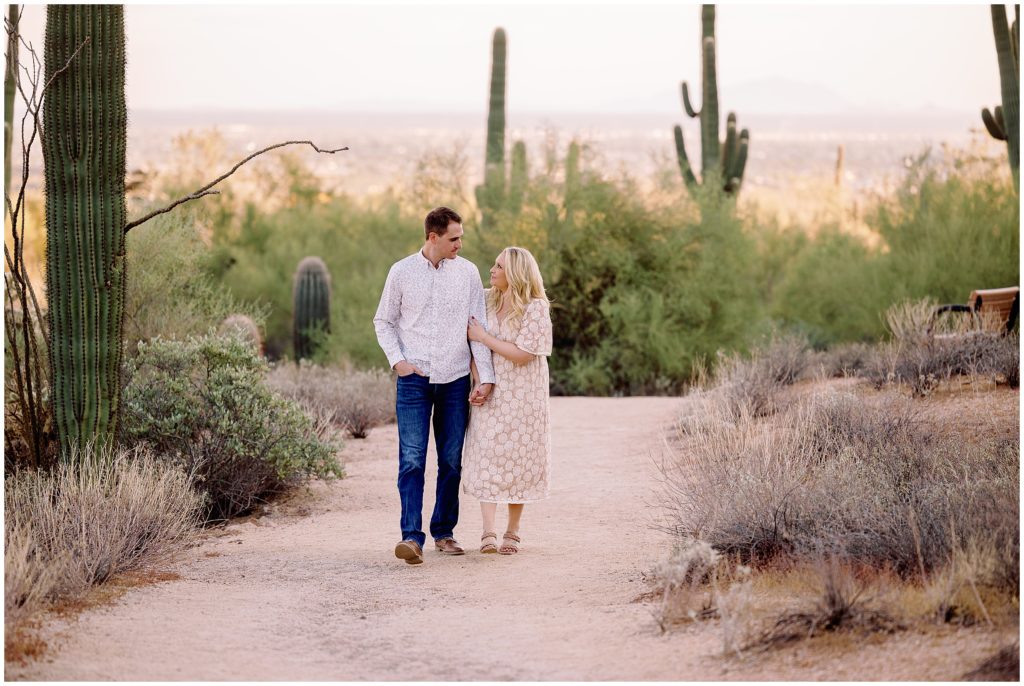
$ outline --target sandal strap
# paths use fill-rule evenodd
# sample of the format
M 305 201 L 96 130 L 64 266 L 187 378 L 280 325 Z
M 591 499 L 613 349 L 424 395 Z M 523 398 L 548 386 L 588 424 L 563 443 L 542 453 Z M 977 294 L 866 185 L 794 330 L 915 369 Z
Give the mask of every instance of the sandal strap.
M 503 535 L 503 539 L 509 539 L 514 541 L 520 544 L 521 540 L 520 537 L 516 534 L 509 532 L 505 532 Z
M 481 536 L 481 540 L 490 537 L 497 539 L 497 534 L 493 532 L 486 532 Z

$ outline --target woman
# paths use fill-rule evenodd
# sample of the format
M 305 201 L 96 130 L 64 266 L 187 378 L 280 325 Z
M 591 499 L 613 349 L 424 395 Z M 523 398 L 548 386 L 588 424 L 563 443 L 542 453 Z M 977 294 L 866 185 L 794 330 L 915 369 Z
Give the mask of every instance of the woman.
M 467 333 L 469 340 L 483 343 L 493 351 L 496 383 L 488 401 L 474 401 L 463 453 L 463 483 L 465 492 L 480 500 L 484 531 L 481 541 L 481 552 L 510 555 L 518 552 L 521 540 L 518 533 L 524 504 L 548 497 L 550 460 L 549 375 L 547 361 L 552 349 L 552 329 L 548 302 L 537 262 L 531 253 L 524 248 L 508 247 L 500 253 L 490 271 L 491 288 L 486 292 L 487 327 L 471 318 Z M 499 548 L 494 523 L 498 503 L 508 504 L 508 525 Z

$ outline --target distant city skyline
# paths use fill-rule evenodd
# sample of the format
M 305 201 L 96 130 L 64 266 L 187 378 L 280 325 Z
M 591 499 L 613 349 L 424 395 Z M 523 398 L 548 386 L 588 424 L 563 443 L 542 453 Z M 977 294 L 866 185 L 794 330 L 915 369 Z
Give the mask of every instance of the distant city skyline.
M 682 114 L 678 85 L 685 79 L 700 93 L 699 5 L 419 5 L 127 5 L 129 107 L 140 110 L 301 110 L 371 112 L 486 112 L 492 29 L 502 25 L 509 35 L 509 113 L 578 112 L 661 112 Z M 725 5 L 717 11 L 718 69 L 722 110 L 760 114 L 925 113 L 969 113 L 1000 102 L 999 79 L 988 5 Z M 45 5 L 27 5 L 24 11 L 22 33 L 42 51 Z

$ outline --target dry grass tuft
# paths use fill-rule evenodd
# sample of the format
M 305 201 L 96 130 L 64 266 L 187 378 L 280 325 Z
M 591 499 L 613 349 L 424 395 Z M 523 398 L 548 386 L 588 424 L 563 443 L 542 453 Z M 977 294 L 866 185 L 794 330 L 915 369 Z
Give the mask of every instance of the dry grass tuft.
M 709 544 L 701 541 L 691 541 L 674 547 L 669 557 L 654 568 L 649 576 L 656 585 L 650 596 L 659 600 L 654 612 L 654 617 L 663 633 L 674 624 L 712 618 L 718 616 L 714 601 L 720 557 Z
M 99 452 L 87 448 L 74 453 L 70 460 L 59 465 L 53 472 L 24 471 L 9 478 L 5 484 L 5 627 L 8 631 L 52 600 L 79 598 L 90 586 L 103 583 L 170 553 L 189 538 L 198 524 L 202 498 L 193 488 L 191 479 L 178 469 L 167 465 L 140 448 Z
M 763 347 L 755 348 L 748 359 L 735 354 L 721 357 L 716 385 L 733 417 L 738 418 L 746 416 L 759 417 L 771 415 L 780 409 L 778 398 L 779 391 L 803 377 L 811 367 L 812 357 L 806 340 L 800 337 L 775 334 Z
M 863 374 L 879 388 L 888 383 L 907 385 L 915 397 L 925 397 L 956 376 L 988 377 L 1014 388 L 1019 387 L 1019 334 L 1001 335 L 998 325 L 986 317 L 979 328 L 973 328 L 972 319 L 965 317 L 931 319 L 936 304 L 930 300 L 899 302 L 887 311 L 886 318 L 892 340 L 879 346 L 873 359 L 864 364 Z
M 267 382 L 275 391 L 301 404 L 308 414 L 318 419 L 320 423 L 326 422 L 347 432 L 354 438 L 365 438 L 374 427 L 395 421 L 395 383 L 391 373 L 383 370 L 349 371 L 316 365 L 304 360 L 299 364 L 286 363 L 275 366 L 268 375 Z
M 1020 682 L 1019 657 L 1020 650 L 1019 641 L 1006 646 L 986 659 L 980 664 L 963 676 L 963 680 L 972 681 L 1009 681 Z
M 777 618 L 771 626 L 746 647 L 752 649 L 764 650 L 838 631 L 857 632 L 866 634 L 893 633 L 904 629 L 905 625 L 886 612 L 871 607 L 863 598 L 865 586 L 859 585 L 848 569 L 833 560 L 820 565 L 821 588 L 819 598 L 813 607 L 805 611 L 787 612 Z

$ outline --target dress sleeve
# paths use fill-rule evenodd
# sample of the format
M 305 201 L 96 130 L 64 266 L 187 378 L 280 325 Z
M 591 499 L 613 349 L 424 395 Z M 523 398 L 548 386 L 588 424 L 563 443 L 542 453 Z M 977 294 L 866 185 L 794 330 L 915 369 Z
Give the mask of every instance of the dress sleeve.
M 552 352 L 552 340 L 553 336 L 549 305 L 545 300 L 535 299 L 528 306 L 523 316 L 522 323 L 514 343 L 519 349 L 532 354 L 550 356 Z

